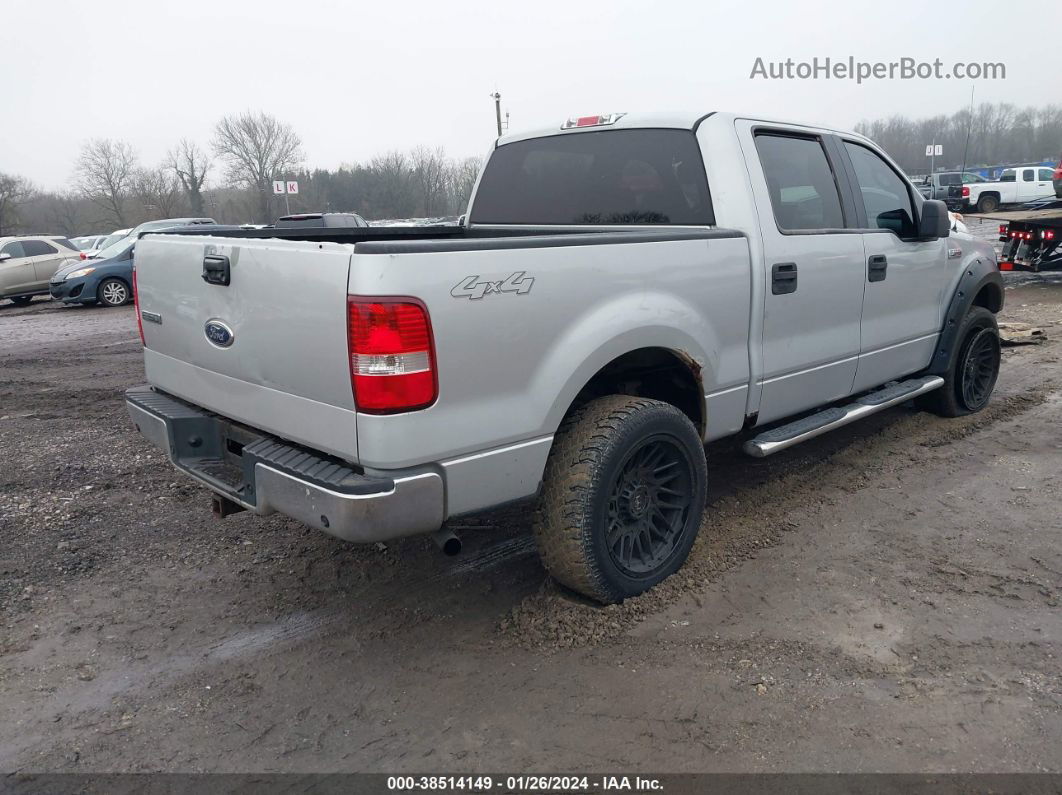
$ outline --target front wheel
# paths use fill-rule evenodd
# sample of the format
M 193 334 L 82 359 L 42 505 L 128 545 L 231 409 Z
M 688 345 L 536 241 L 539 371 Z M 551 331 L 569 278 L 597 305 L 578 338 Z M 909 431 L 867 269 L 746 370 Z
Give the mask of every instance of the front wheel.
M 573 411 L 558 431 L 546 467 L 543 490 L 535 512 L 534 533 L 542 561 L 554 580 L 599 602 L 612 603 L 642 593 L 674 573 L 685 562 L 700 526 L 706 497 L 707 472 L 703 445 L 695 427 L 683 413 L 670 404 L 644 398 L 618 395 L 597 399 Z
M 114 307 L 121 306 L 127 303 L 130 299 L 130 292 L 128 287 L 123 280 L 115 278 L 111 278 L 103 281 L 99 286 L 97 292 L 97 299 L 103 306 Z
M 921 397 L 918 401 L 923 408 L 945 417 L 956 417 L 978 412 L 988 404 L 998 376 L 1001 358 L 1001 350 L 997 323 L 994 315 L 988 309 L 974 306 L 964 317 L 957 336 L 958 348 L 944 375 L 944 386 Z

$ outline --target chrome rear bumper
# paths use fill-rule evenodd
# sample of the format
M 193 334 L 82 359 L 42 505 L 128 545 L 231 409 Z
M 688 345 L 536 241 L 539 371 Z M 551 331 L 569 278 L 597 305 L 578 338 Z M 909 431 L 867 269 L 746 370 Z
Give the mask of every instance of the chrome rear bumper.
M 347 541 L 369 542 L 434 531 L 442 525 L 445 503 L 443 478 L 435 471 L 404 471 L 387 478 L 363 475 L 337 459 L 299 448 L 227 420 L 148 387 L 138 387 L 125 392 L 129 415 L 141 434 L 168 455 L 174 466 L 228 500 L 261 515 L 278 512 Z

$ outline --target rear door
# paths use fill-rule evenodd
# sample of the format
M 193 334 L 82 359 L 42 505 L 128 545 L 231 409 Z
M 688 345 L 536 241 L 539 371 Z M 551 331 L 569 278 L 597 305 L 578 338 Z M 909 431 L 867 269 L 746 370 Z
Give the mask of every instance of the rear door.
M 45 289 L 52 276 L 58 268 L 59 263 L 62 258 L 56 245 L 48 241 L 39 240 L 27 240 L 23 242 L 25 253 L 31 259 L 34 275 L 34 281 L 38 288 Z M 75 256 L 72 251 L 70 256 Z
M 763 423 L 844 397 L 851 392 L 859 351 L 859 330 L 864 288 L 862 235 L 847 228 L 841 197 L 843 173 L 826 136 L 804 130 L 741 121 L 738 127 L 751 177 L 762 237 L 766 284 L 763 309 L 761 397 L 758 420 Z
M 861 227 L 865 261 L 863 272 L 865 287 L 860 334 L 859 364 L 853 391 L 862 391 L 914 372 L 928 365 L 942 322 L 943 292 L 946 282 L 948 240 L 916 241 L 917 212 L 913 191 L 897 169 L 877 151 L 861 142 L 845 139 L 842 145 L 848 173 L 856 200 L 856 213 Z

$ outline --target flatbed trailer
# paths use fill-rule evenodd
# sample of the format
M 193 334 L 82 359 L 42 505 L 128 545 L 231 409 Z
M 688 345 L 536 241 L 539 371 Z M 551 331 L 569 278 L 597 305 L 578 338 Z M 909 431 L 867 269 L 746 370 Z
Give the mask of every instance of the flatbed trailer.
M 1004 271 L 1019 271 L 1036 272 L 1062 270 L 1062 209 L 1036 210 L 1015 214 L 999 225 L 999 240 L 1004 243 L 999 260 L 999 270 Z

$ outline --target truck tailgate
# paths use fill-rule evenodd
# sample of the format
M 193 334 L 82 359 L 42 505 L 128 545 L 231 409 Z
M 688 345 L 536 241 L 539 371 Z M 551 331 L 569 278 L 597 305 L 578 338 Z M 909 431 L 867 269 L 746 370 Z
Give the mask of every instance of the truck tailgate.
M 346 304 L 351 247 L 332 243 L 148 235 L 137 242 L 135 256 L 136 277 L 145 343 L 145 361 L 148 379 L 156 387 L 229 418 L 353 461 L 357 461 L 356 418 L 347 353 Z M 228 284 L 210 283 L 204 278 L 204 259 L 209 256 L 211 266 L 228 264 Z

